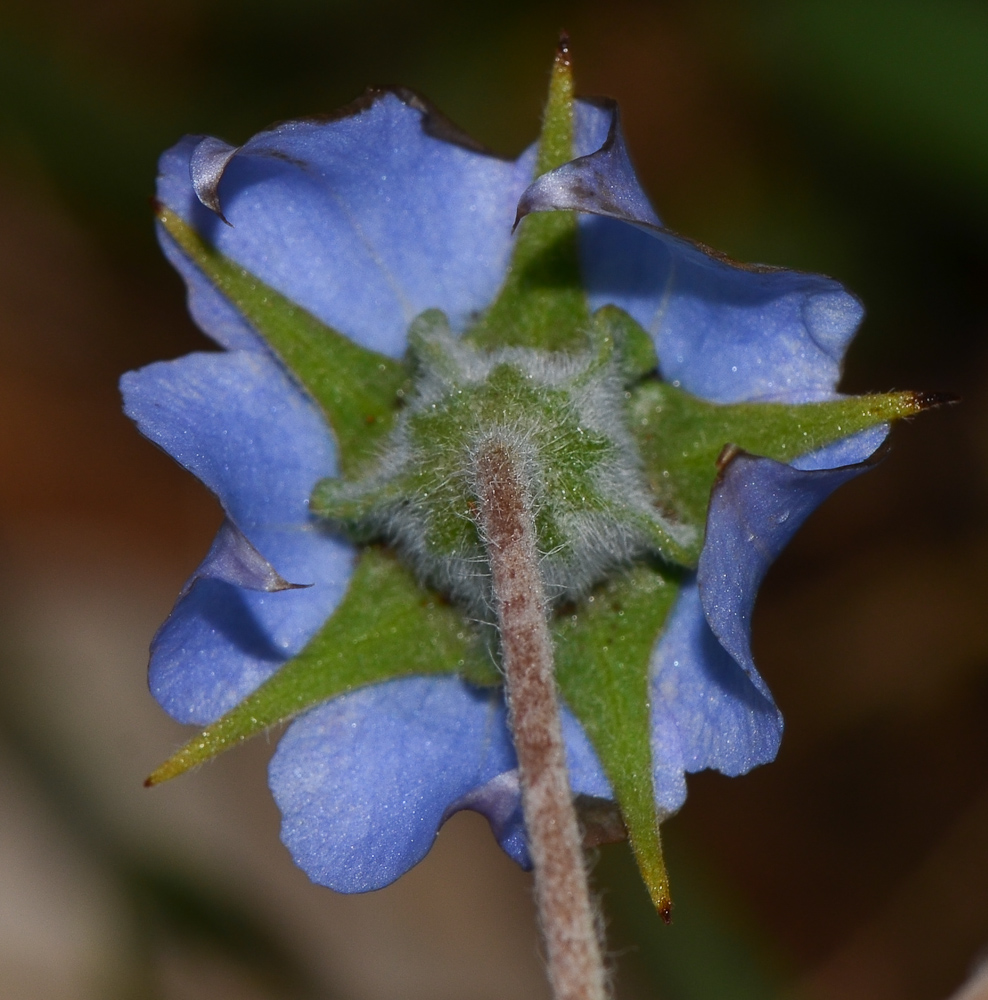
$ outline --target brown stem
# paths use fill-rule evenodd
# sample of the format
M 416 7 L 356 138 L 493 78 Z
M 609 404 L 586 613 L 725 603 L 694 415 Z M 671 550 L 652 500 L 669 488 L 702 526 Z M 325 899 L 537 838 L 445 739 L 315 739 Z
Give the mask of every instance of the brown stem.
M 504 441 L 492 440 L 482 445 L 474 456 L 475 487 L 479 503 L 479 525 L 486 544 L 492 575 L 510 720 L 518 760 L 527 837 L 534 868 L 535 892 L 546 948 L 549 978 L 556 1000 L 604 1000 L 607 994 L 600 946 L 590 899 L 580 835 L 569 785 L 553 669 L 553 650 L 546 617 L 546 602 L 540 573 L 531 500 L 524 482 L 522 457 Z

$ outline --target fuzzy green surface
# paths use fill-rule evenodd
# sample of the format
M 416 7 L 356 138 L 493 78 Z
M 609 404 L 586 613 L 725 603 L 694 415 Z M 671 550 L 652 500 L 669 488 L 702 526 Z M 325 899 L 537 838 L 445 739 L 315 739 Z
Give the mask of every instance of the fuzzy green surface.
M 407 430 L 411 451 L 399 480 L 366 494 L 338 480 L 325 480 L 314 494 L 313 510 L 321 516 L 350 521 L 374 514 L 374 504 L 380 499 L 387 507 L 417 503 L 428 508 L 426 544 L 438 556 L 483 556 L 483 547 L 469 512 L 477 505 L 469 476 L 463 473 L 478 442 L 501 426 L 513 427 L 526 421 L 526 437 L 544 463 L 539 462 L 548 503 L 538 509 L 537 526 L 540 551 L 549 552 L 566 543 L 555 504 L 569 512 L 576 509 L 605 511 L 608 501 L 597 491 L 591 474 L 603 456 L 614 449 L 602 434 L 580 430 L 566 392 L 532 384 L 517 367 L 499 365 L 482 385 L 455 390 L 442 404 L 430 406 L 409 416 Z
M 465 336 L 479 347 L 521 346 L 553 351 L 580 349 L 585 346 L 585 333 L 589 319 L 589 306 L 581 284 L 576 213 L 569 211 L 533 214 L 522 220 L 505 282 L 498 296 L 480 320 Z M 574 118 L 573 105 L 574 85 L 568 54 L 560 51 L 553 66 L 540 139 L 534 179 L 572 159 Z
M 669 905 L 669 882 L 662 853 L 653 787 L 650 739 L 651 728 L 648 669 L 652 651 L 679 589 L 675 574 L 657 565 L 642 564 L 600 586 L 580 605 L 557 617 L 554 630 L 557 681 L 563 698 L 584 727 L 601 760 L 621 809 L 642 874 L 656 908 L 663 912 Z
M 649 496 L 633 438 L 627 430 L 625 385 L 646 361 L 639 337 L 629 335 L 632 320 L 612 308 L 588 323 L 590 349 L 567 355 L 511 347 L 485 353 L 453 337 L 443 314 L 433 309 L 415 320 L 410 331 L 410 356 L 416 376 L 392 435 L 383 443 L 378 465 L 359 481 L 323 480 L 313 494 L 312 511 L 344 527 L 355 541 L 381 540 L 395 545 L 421 578 L 451 593 L 478 615 L 490 606 L 488 575 L 476 569 L 486 564 L 486 550 L 476 524 L 477 493 L 473 476 L 474 456 L 491 440 L 510 446 L 524 463 L 545 587 L 554 598 L 578 599 L 609 570 L 653 551 L 672 561 L 681 560 L 697 529 L 663 520 Z
M 791 405 L 776 403 L 715 404 L 698 398 L 667 383 L 649 379 L 634 390 L 630 409 L 631 429 L 637 440 L 649 486 L 659 505 L 673 517 L 703 529 L 710 495 L 718 470 L 717 459 L 726 445 L 731 444 L 749 453 L 786 462 L 878 424 L 913 415 L 928 405 L 924 397 L 911 391 L 846 398 L 817 403 Z M 703 543 L 702 532 L 697 538 L 689 560 L 694 565 Z

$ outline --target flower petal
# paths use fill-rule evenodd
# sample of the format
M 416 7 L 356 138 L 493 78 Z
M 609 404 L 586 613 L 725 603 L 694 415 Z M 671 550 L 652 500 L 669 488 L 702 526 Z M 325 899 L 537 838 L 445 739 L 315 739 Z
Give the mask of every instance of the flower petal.
M 500 691 L 474 688 L 455 677 L 402 679 L 365 688 L 326 703 L 292 723 L 270 763 L 269 782 L 283 815 L 282 838 L 297 863 L 315 881 L 344 892 L 362 892 L 388 885 L 426 855 L 443 821 L 462 808 L 484 813 L 504 850 L 526 868 L 530 865 L 522 818 L 514 749 L 507 727 L 505 706 Z M 610 789 L 584 733 L 570 713 L 563 709 L 563 725 L 573 792 L 610 798 Z
M 794 459 L 790 464 L 795 468 L 807 471 L 830 469 L 858 464 L 865 461 L 879 449 L 889 434 L 889 424 L 885 423 L 876 426 Z
M 200 202 L 226 222 L 221 207 L 218 190 L 219 183 L 227 166 L 240 149 L 218 139 L 207 136 L 196 144 L 189 161 L 189 172 L 194 191 Z
M 860 302 L 830 278 L 790 271 L 749 269 L 717 257 L 665 230 L 646 231 L 613 219 L 592 216 L 581 225 L 581 256 L 592 308 L 612 303 L 628 311 L 654 338 L 663 377 L 694 394 L 718 403 L 766 400 L 798 403 L 832 398 L 845 348 L 864 315 Z
M 654 337 L 663 378 L 716 403 L 755 400 L 802 402 L 831 398 L 840 374 L 840 360 L 864 313 L 858 300 L 828 277 L 766 267 L 742 265 L 662 228 L 634 173 L 624 145 L 616 110 L 611 108 L 606 140 L 595 150 L 539 178 L 523 195 L 520 212 L 574 209 L 589 214 L 581 222 L 581 258 L 592 309 L 613 303 L 628 312 Z M 599 137 L 602 130 L 599 107 L 595 117 L 584 111 L 586 134 Z
M 281 576 L 228 517 L 223 522 L 205 559 L 183 591 L 183 596 L 197 580 L 208 579 L 221 580 L 245 589 L 271 593 L 294 589 L 301 589 L 307 585 L 290 583 Z
M 144 433 L 194 473 L 217 495 L 230 520 L 281 577 L 310 587 L 275 594 L 243 589 L 244 580 L 231 578 L 225 546 L 218 541 L 155 638 L 150 665 L 151 687 L 162 706 L 180 721 L 203 724 L 214 720 L 262 683 L 289 657 L 296 654 L 332 612 L 344 593 L 352 565 L 353 547 L 316 529 L 308 517 L 308 498 L 315 481 L 335 471 L 334 444 L 318 410 L 272 359 L 261 353 L 236 352 L 220 354 L 196 354 L 126 374 L 122 380 L 126 411 Z
M 600 798 L 613 799 L 613 792 L 587 736 L 577 719 L 564 704 L 560 704 L 560 712 L 563 737 L 566 747 L 567 766 L 571 790 L 575 796 L 580 794 Z
M 316 882 L 344 892 L 362 892 L 386 886 L 425 856 L 451 803 L 516 765 L 506 725 L 503 701 L 497 692 L 472 688 L 456 678 L 412 678 L 371 686 L 336 699 L 306 714 L 289 727 L 270 763 L 269 784 L 282 813 L 282 839 L 301 868 Z
M 764 458 L 738 453 L 723 470 L 712 490 L 706 541 L 698 565 L 698 585 L 704 613 L 714 635 L 762 694 L 770 698 L 768 690 L 755 668 L 750 643 L 751 614 L 760 584 L 768 568 L 806 519 L 837 487 L 861 474 L 875 463 L 868 462 L 832 469 L 805 471 Z
M 751 615 L 760 583 L 771 564 L 812 511 L 839 486 L 871 467 L 867 462 L 839 468 L 808 471 L 741 452 L 731 460 L 713 488 L 705 543 L 697 575 L 686 582 L 652 658 L 653 738 L 656 796 L 660 807 L 674 812 L 686 797 L 682 774 L 711 767 L 734 776 L 775 758 L 782 732 L 782 719 L 753 661 L 750 640 Z
M 337 473 L 333 440 L 320 411 L 272 358 L 251 352 L 195 353 L 171 362 L 159 362 L 123 376 L 121 383 L 126 411 L 141 431 L 193 473 L 216 495 L 231 518 L 257 544 L 252 528 L 272 529 L 294 525 L 308 529 L 308 497 L 314 481 Z
M 352 113 L 335 119 L 291 121 L 256 135 L 233 153 L 217 141 L 188 137 L 161 157 L 158 198 L 199 230 L 226 255 L 328 324 L 365 346 L 396 356 L 403 354 L 408 323 L 428 307 L 444 310 L 457 330 L 492 299 L 504 276 L 511 248 L 511 229 L 517 200 L 532 176 L 532 152 L 512 163 L 434 136 L 434 115 L 405 91 L 378 93 Z M 220 199 L 230 227 L 198 200 L 192 175 L 207 199 Z M 200 304 L 197 320 L 213 321 L 218 309 Z M 186 266 L 182 271 L 191 288 L 202 277 Z M 207 302 L 211 296 L 195 288 L 194 297 Z M 230 334 L 222 325 L 215 335 L 221 341 Z
M 486 817 L 496 838 L 504 851 L 525 870 L 531 870 L 532 864 L 527 843 L 521 797 L 519 769 L 515 768 L 499 774 L 484 784 L 472 789 L 448 806 L 442 821 L 461 810 L 477 811 Z
M 718 641 L 704 617 L 697 581 L 694 576 L 686 581 L 652 658 L 653 766 L 657 801 L 661 809 L 671 813 L 681 806 L 686 793 L 683 773 L 713 768 L 734 776 L 775 758 L 782 732 L 782 717 L 752 665 L 747 675 Z
M 593 139 L 599 140 L 602 127 L 606 127 L 606 138 L 591 147 L 591 151 L 538 178 L 524 192 L 518 204 L 517 216 L 519 220 L 531 212 L 569 209 L 659 226 L 659 220 L 640 184 L 631 162 L 620 125 L 619 112 L 616 103 L 608 101 L 597 105 L 582 102 L 577 106 L 576 141 L 577 148 L 588 146 Z
M 219 291 L 208 277 L 189 258 L 160 223 L 155 227 L 158 241 L 164 255 L 185 281 L 187 292 L 187 307 L 195 323 L 221 346 L 231 350 L 245 350 L 265 352 L 269 349 L 259 334 L 232 303 Z

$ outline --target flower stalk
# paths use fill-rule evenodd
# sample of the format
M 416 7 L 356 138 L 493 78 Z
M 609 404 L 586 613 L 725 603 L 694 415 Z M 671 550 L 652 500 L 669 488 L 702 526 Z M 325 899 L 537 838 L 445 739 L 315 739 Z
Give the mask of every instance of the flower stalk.
M 524 457 L 509 443 L 495 438 L 480 444 L 473 461 L 479 525 L 488 553 L 500 640 L 510 724 L 518 760 L 525 823 L 534 871 L 536 900 L 545 944 L 549 977 L 556 1000 L 603 1000 L 607 995 L 603 963 L 588 886 L 580 833 L 570 791 L 553 668 L 553 649 L 547 622 L 547 604 L 539 569 L 532 498 L 526 484 Z

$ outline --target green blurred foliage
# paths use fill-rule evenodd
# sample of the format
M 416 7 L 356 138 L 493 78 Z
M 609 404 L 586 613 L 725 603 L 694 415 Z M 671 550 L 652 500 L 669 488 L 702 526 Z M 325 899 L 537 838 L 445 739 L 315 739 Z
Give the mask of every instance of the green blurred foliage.
M 954 207 L 986 223 L 988 196 L 988 7 L 970 0 L 872 0 L 864 3 L 845 0 L 812 1 L 773 5 L 752 32 L 773 73 L 779 75 L 788 101 L 812 105 L 834 130 L 850 135 L 891 173 L 902 173 L 933 188 L 935 195 L 952 199 Z

